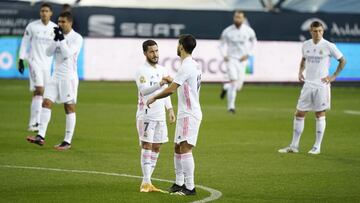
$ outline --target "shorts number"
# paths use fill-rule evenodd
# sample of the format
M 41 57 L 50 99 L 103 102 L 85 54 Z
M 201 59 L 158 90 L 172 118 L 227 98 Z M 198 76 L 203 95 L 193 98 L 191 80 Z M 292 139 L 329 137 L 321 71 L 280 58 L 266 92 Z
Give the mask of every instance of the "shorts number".
M 145 127 L 144 131 L 146 132 L 148 128 L 149 124 L 149 122 L 144 122 Z

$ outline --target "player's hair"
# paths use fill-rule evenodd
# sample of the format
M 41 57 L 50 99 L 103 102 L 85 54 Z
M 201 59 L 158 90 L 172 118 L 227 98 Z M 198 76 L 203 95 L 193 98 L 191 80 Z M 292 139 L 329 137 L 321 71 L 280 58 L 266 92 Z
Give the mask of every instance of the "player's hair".
M 63 12 L 58 16 L 61 17 L 66 18 L 69 22 L 73 22 L 73 14 L 72 16 L 71 12 L 67 11 Z
M 185 51 L 186 52 L 190 54 L 191 54 L 194 49 L 196 46 L 196 40 L 194 36 L 190 34 L 184 34 L 179 36 L 179 44 L 182 45 Z
M 244 11 L 240 10 L 236 10 L 235 9 L 234 14 L 243 14 L 245 17 L 245 15 Z
M 322 23 L 319 21 L 313 21 L 310 26 L 310 28 L 320 27 L 324 27 Z
M 153 46 L 158 44 L 153 40 L 147 40 L 143 42 L 142 47 L 143 48 L 143 52 L 146 52 L 147 51 L 149 46 Z
M 51 12 L 52 10 L 52 6 L 50 4 L 46 3 L 42 3 L 40 7 L 40 9 L 46 7 L 50 9 Z

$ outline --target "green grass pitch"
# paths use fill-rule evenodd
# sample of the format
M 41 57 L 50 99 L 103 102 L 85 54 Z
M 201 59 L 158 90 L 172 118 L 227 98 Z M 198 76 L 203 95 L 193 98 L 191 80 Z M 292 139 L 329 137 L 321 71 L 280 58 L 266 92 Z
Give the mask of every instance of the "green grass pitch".
M 226 101 L 219 99 L 220 85 L 202 84 L 201 101 L 203 112 L 203 119 L 197 146 L 194 150 L 196 168 L 195 183 L 222 191 L 222 196 L 215 202 L 360 202 L 360 115 L 344 113 L 349 110 L 360 112 L 360 89 L 337 87 L 332 88 L 332 110 L 327 113 L 327 126 L 322 147 L 322 154 L 315 156 L 308 155 L 307 151 L 312 147 L 315 137 L 315 119 L 313 113 L 309 114 L 305 122 L 305 130 L 302 136 L 299 154 L 279 154 L 276 150 L 289 144 L 291 138 L 293 114 L 301 86 L 265 86 L 247 85 L 238 95 L 236 116 L 226 113 Z M 80 82 L 77 110 L 77 123 L 71 151 L 57 152 L 52 147 L 63 139 L 65 124 L 63 105 L 56 105 L 53 110 L 46 139 L 46 146 L 40 147 L 27 143 L 25 139 L 28 134 L 26 130 L 29 115 L 30 95 L 28 88 L 28 81 L 10 80 L 0 80 L 0 202 L 190 202 L 207 198 L 211 193 L 198 188 L 198 195 L 194 197 L 181 197 L 155 193 L 145 194 L 139 193 L 140 179 L 128 177 L 60 171 L 38 170 L 19 168 L 9 168 L 4 165 L 106 172 L 141 176 L 138 140 L 135 126 L 136 98 L 137 92 L 135 83 L 97 82 Z M 169 180 L 174 180 L 173 157 L 173 146 L 174 124 L 168 128 L 170 142 L 164 145 L 153 177 Z M 154 185 L 166 190 L 172 183 L 153 181 Z M 172 99 L 174 106 L 177 106 L 176 93 Z

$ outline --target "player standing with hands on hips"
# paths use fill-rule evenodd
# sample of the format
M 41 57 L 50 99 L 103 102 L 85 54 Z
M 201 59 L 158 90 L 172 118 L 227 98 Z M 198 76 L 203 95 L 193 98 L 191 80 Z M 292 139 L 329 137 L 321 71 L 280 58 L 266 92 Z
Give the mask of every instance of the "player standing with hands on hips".
M 184 35 L 180 35 L 177 50 L 177 54 L 181 59 L 181 64 L 174 79 L 167 77 L 166 81 L 171 84 L 166 89 L 147 100 L 147 105 L 150 109 L 152 105 L 156 100 L 169 96 L 177 90 L 178 96 L 178 109 L 176 125 L 175 140 L 175 146 L 174 161 L 176 177 L 176 181 L 170 189 L 171 193 L 179 195 L 195 195 L 196 193 L 194 181 L 194 175 L 195 165 L 192 150 L 196 145 L 199 130 L 202 117 L 202 113 L 199 100 L 200 87 L 201 83 L 201 69 L 196 61 L 193 59 L 191 54 L 196 46 L 196 40 L 191 34 L 186 34 Z
M 79 81 L 77 71 L 77 60 L 82 46 L 83 40 L 80 34 L 79 34 L 72 29 L 73 15 L 69 12 L 64 12 L 59 15 L 58 22 L 59 27 L 54 27 L 54 31 L 55 35 L 54 40 L 46 50 L 47 55 L 50 56 L 54 55 L 55 61 L 54 71 L 50 81 L 45 88 L 44 98 L 40 118 L 39 133 L 35 136 L 28 136 L 27 140 L 31 143 L 37 144 L 41 146 L 45 143 L 44 141 L 48 124 L 51 117 L 51 109 L 54 103 L 63 103 L 66 115 L 66 129 L 64 141 L 54 147 L 58 150 L 65 150 L 70 149 L 76 122 L 75 106 L 77 99 L 77 90 Z
M 315 143 L 312 148 L 308 153 L 311 154 L 320 154 L 321 148 L 321 144 L 324 134 L 326 125 L 325 112 L 330 109 L 330 83 L 333 82 L 343 69 L 346 63 L 342 53 L 337 49 L 336 45 L 324 39 L 323 40 L 324 27 L 320 22 L 314 21 L 310 27 L 311 39 L 304 42 L 302 48 L 302 57 L 299 72 L 299 80 L 304 83 L 297 105 L 297 110 L 295 114 L 293 126 L 293 137 L 290 146 L 278 150 L 279 153 L 299 153 L 299 146 L 300 138 L 304 128 L 304 124 L 305 116 L 308 111 L 314 111 L 316 118 L 316 136 Z M 329 75 L 330 59 L 332 57 L 339 61 L 336 71 L 331 75 Z M 306 70 L 306 74 L 304 78 L 304 70 Z
M 28 127 L 28 131 L 34 132 L 38 132 L 38 126 L 40 122 L 40 117 L 41 107 L 43 100 L 44 87 L 50 78 L 51 65 L 53 57 L 46 55 L 46 49 L 52 42 L 54 37 L 53 28 L 57 25 L 50 20 L 53 13 L 52 8 L 49 4 L 43 3 L 40 8 L 40 19 L 32 22 L 27 25 L 21 44 L 19 54 L 18 69 L 21 74 L 23 74 L 25 69 L 24 60 L 28 61 L 29 67 L 29 72 L 30 90 L 33 94 L 31 105 L 30 118 Z

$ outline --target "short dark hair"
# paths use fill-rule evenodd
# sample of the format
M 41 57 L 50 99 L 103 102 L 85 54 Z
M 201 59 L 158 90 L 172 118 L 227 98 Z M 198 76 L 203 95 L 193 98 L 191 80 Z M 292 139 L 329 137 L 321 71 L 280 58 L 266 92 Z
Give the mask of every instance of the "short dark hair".
M 194 36 L 190 34 L 184 34 L 179 36 L 179 44 L 183 46 L 184 50 L 188 53 L 191 54 L 196 46 L 196 40 Z
M 46 3 L 42 3 L 40 7 L 40 9 L 44 7 L 46 7 L 50 9 L 51 12 L 52 10 L 52 6 L 50 4 Z
M 153 46 L 158 44 L 153 40 L 147 40 L 143 42 L 142 47 L 144 52 L 146 52 L 147 51 L 149 46 Z
M 66 12 L 62 12 L 59 16 L 59 17 L 68 18 L 66 19 L 70 22 L 73 22 L 73 17 L 71 13 L 72 12 L 64 11 Z
M 245 15 L 244 11 L 240 10 L 235 10 L 234 13 L 235 15 L 236 13 L 243 14 L 245 17 Z
M 317 27 L 323 27 L 324 28 L 323 24 L 319 21 L 313 21 L 310 26 L 310 28 Z

